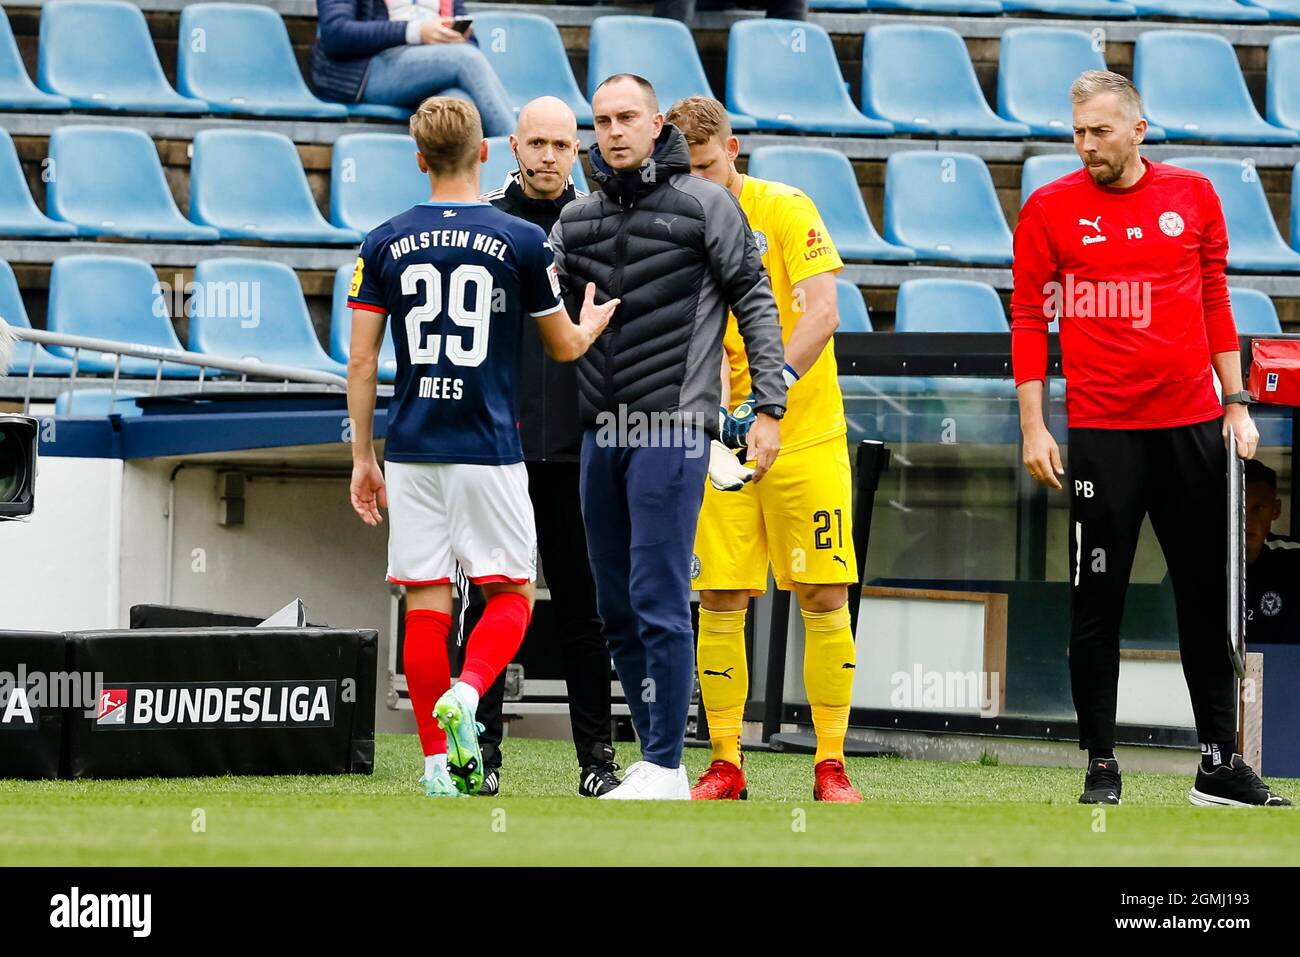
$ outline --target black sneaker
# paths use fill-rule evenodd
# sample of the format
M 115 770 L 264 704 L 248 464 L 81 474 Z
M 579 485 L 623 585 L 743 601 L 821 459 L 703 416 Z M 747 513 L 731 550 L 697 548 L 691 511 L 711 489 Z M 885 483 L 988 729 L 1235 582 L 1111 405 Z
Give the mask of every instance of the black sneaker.
M 1195 785 L 1189 793 L 1190 804 L 1201 806 L 1290 806 L 1292 802 L 1284 797 L 1274 794 L 1245 762 L 1240 755 L 1234 754 L 1228 764 L 1222 765 L 1210 773 L 1198 766 Z
M 599 745 L 592 748 L 588 762 L 581 766 L 578 794 L 585 797 L 598 797 L 617 787 L 622 783 L 615 773 L 620 767 L 613 761 L 614 749 L 608 745 Z
M 1093 759 L 1089 763 L 1083 792 L 1079 799 L 1080 804 L 1107 804 L 1116 805 L 1121 804 L 1122 784 L 1119 765 L 1117 759 L 1111 757 Z
M 478 796 L 495 796 L 499 794 L 500 786 L 500 773 L 499 768 L 493 767 L 488 768 L 479 791 L 477 792 Z

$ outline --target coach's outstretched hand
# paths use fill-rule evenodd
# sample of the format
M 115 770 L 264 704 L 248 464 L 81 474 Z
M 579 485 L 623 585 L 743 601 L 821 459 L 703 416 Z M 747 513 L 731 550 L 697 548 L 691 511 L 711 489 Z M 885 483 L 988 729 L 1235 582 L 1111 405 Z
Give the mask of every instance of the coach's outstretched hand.
M 753 482 L 760 481 L 773 464 L 780 448 L 780 421 L 760 411 L 748 431 L 746 440 L 747 454 L 747 461 L 754 464 Z
M 1047 487 L 1059 490 L 1063 487 L 1056 476 L 1065 474 L 1057 442 L 1044 425 L 1025 431 L 1023 437 L 1023 461 L 1031 477 Z
M 383 520 L 378 507 L 388 508 L 384 478 L 377 461 L 373 457 L 368 461 L 354 461 L 350 492 L 351 503 L 354 509 L 365 523 L 372 526 L 379 526 Z
M 579 326 L 586 335 L 586 344 L 582 351 L 584 352 L 604 331 L 621 300 L 616 298 L 599 305 L 595 304 L 596 286 L 589 282 L 586 287 L 584 301 L 580 311 Z

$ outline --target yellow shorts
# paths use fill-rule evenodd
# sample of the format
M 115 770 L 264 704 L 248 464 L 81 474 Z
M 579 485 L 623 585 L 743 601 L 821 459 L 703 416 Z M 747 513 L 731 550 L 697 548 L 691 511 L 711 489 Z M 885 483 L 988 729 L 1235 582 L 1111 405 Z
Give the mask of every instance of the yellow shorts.
M 748 590 L 758 596 L 766 591 L 769 561 L 778 588 L 789 591 L 793 584 L 852 584 L 856 579 L 856 560 L 852 538 L 852 481 L 846 439 L 842 436 L 789 453 L 781 452 L 765 478 L 736 492 L 720 492 L 707 483 L 696 535 L 691 584 L 695 590 Z

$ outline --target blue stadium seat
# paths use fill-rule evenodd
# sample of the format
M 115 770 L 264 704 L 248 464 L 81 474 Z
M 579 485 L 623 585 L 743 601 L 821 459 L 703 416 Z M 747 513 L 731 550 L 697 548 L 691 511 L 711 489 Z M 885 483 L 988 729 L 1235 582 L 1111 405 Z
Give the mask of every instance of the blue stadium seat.
M 1136 11 L 1132 4 L 1115 0 L 1003 0 L 1002 5 L 1005 13 L 1023 12 L 1044 13 L 1063 16 L 1091 17 L 1107 19 L 1121 19 L 1136 16 Z
M 1276 308 L 1268 295 L 1257 290 L 1246 288 L 1230 287 L 1231 306 L 1238 332 L 1242 335 L 1274 335 L 1282 333 L 1282 329 Z
M 0 7 L 0 110 L 67 110 L 71 105 L 66 97 L 47 93 L 38 89 L 29 78 L 6 13 Z
M 79 236 L 115 236 L 154 241 L 216 241 L 220 236 L 215 229 L 188 222 L 179 211 L 168 186 L 154 141 L 139 129 L 118 126 L 74 125 L 57 127 L 49 137 L 49 157 L 57 173 L 47 185 L 47 207 L 54 218 L 74 225 Z
M 409 107 L 394 106 L 382 104 L 352 103 L 347 105 L 348 116 L 353 118 L 390 120 L 402 123 L 407 123 L 412 112 Z
M 692 34 L 685 24 L 677 20 L 642 16 L 600 16 L 593 21 L 590 33 L 587 82 L 588 99 L 594 97 L 595 90 L 605 78 L 618 73 L 632 73 L 645 77 L 655 88 L 661 110 L 666 113 L 674 103 L 691 95 L 714 96 L 705 74 Z M 732 113 L 730 117 L 733 130 L 751 130 L 757 126 L 752 117 Z
M 475 11 L 474 16 L 474 32 L 480 48 L 500 79 L 516 112 L 530 100 L 543 95 L 552 95 L 566 102 L 574 112 L 580 126 L 591 127 L 593 119 L 590 105 L 582 95 L 575 78 L 559 30 L 553 21 L 537 14 Z
M 212 113 L 284 117 L 345 118 L 349 110 L 344 104 L 323 102 L 310 91 L 302 77 L 284 21 L 274 8 L 244 3 L 199 3 L 185 5 L 181 14 L 178 42 L 177 83 L 180 93 L 206 100 Z
M 142 411 L 135 401 L 136 398 L 145 397 L 148 393 L 119 389 L 92 388 L 61 392 L 55 399 L 55 417 L 103 417 L 113 415 L 132 417 L 141 415 Z
M 1300 271 L 1300 255 L 1286 244 L 1278 230 L 1264 190 L 1253 167 L 1234 159 L 1191 156 L 1166 159 L 1168 163 L 1199 171 L 1210 178 L 1222 204 L 1229 237 L 1229 268 L 1250 271 Z
M 838 277 L 836 283 L 839 323 L 838 332 L 872 332 L 873 328 L 866 303 L 860 289 L 853 283 Z
M 1038 155 L 1027 158 L 1022 166 L 1021 179 L 1021 203 L 1022 207 L 1032 193 L 1038 188 L 1082 167 L 1082 163 L 1077 154 L 1070 152 Z
M 310 244 L 352 244 L 360 242 L 360 232 L 330 225 L 320 214 L 293 142 L 279 133 L 249 130 L 221 129 L 202 131 L 194 135 L 190 191 L 190 219 L 219 229 L 222 238 Z
M 15 345 L 9 374 L 14 378 L 26 376 L 31 366 L 35 375 L 50 376 L 67 376 L 73 368 L 70 361 L 50 354 L 43 346 L 25 341 L 20 341 Z M 0 260 L 0 315 L 13 328 L 32 328 L 12 269 L 7 261 Z
M 63 237 L 76 234 L 75 227 L 46 217 L 36 205 L 29 190 L 14 144 L 8 132 L 0 127 L 0 235 L 15 236 Z
M 1275 125 L 1300 130 L 1300 34 L 1292 34 L 1274 38 L 1269 45 L 1267 62 L 1266 111 L 1267 121 Z
M 865 12 L 869 5 L 868 0 L 810 0 L 809 9 L 815 11 L 858 12 Z
M 390 218 L 430 198 L 430 180 L 418 167 L 416 144 L 410 135 L 398 133 L 361 133 L 341 136 L 333 144 L 330 193 L 330 219 L 335 225 L 364 233 Z
M 1023 138 L 1031 133 L 1027 125 L 998 117 L 989 107 L 981 90 L 963 38 L 949 27 L 901 25 L 874 26 L 866 32 L 863 51 L 862 106 L 866 115 L 891 122 L 899 133 L 925 133 L 992 138 Z
M 1264 122 L 1254 107 L 1232 44 L 1221 36 L 1210 33 L 1166 30 L 1144 32 L 1135 43 L 1133 80 L 1141 92 L 1149 118 L 1160 126 L 1169 140 L 1195 139 L 1234 143 L 1291 143 L 1300 141 L 1300 133 Z M 1196 70 L 1187 69 L 1188 63 L 1196 63 Z
M 199 288 L 232 283 L 253 283 L 260 292 L 260 315 L 254 324 L 230 317 L 202 315 L 197 309 L 189 324 L 189 347 L 191 351 L 233 359 L 252 359 L 265 363 L 315 370 L 346 376 L 346 366 L 334 360 L 321 348 L 296 273 L 289 267 L 280 263 L 234 258 L 207 260 L 199 263 L 194 272 L 194 281 Z
M 871 11 L 899 10 L 932 13 L 975 14 L 1000 14 L 1004 5 L 998 0 L 869 0 Z
M 72 255 L 56 259 L 51 269 L 47 321 L 49 331 L 175 350 L 182 348 L 172 326 L 170 310 L 154 270 L 147 262 L 130 257 L 97 255 Z M 81 352 L 76 361 L 79 372 L 112 374 L 116 354 Z M 126 356 L 121 358 L 121 375 L 152 378 L 156 375 L 157 362 L 143 358 Z M 178 378 L 197 378 L 199 371 L 196 367 L 164 362 L 163 376 Z M 68 359 L 73 358 L 74 349 L 51 345 L 50 352 Z
M 753 18 L 739 21 L 731 26 L 727 48 L 727 110 L 753 117 L 760 129 L 778 129 L 825 133 L 886 135 L 894 131 L 891 123 L 862 116 L 850 98 L 830 38 L 823 28 L 811 22 Z
M 907 280 L 900 285 L 897 298 L 895 332 L 928 332 L 1005 333 L 1010 329 L 999 295 L 991 285 L 974 281 L 936 278 Z
M 909 248 L 884 242 L 871 221 L 850 162 L 841 152 L 824 148 L 796 146 L 765 146 L 754 149 L 750 154 L 748 172 L 757 178 L 777 181 L 802 189 L 817 207 L 842 258 L 853 259 L 903 261 L 916 259 L 916 253 Z
M 485 194 L 502 186 L 508 173 L 518 168 L 509 144 L 509 137 L 488 137 L 488 158 L 481 171 L 480 178 L 480 188 Z M 574 162 L 571 172 L 571 176 L 577 189 L 582 192 L 590 192 L 580 159 Z
M 1238 21 L 1255 22 L 1268 20 L 1268 13 L 1264 10 L 1242 5 L 1233 0 L 1128 0 L 1139 15 L 1144 17 L 1153 16 L 1221 22 L 1234 22 Z M 1146 90 L 1138 83 L 1139 89 Z
M 334 360 L 345 365 L 349 360 L 352 324 L 352 310 L 347 307 L 348 294 L 354 269 L 353 264 L 344 264 L 336 272 L 333 286 L 329 354 Z M 380 351 L 378 373 L 379 381 L 389 383 L 395 382 L 397 364 L 390 323 L 386 322 L 384 336 Z
M 1002 33 L 998 74 L 998 113 L 1004 117 L 1027 124 L 1034 136 L 1072 137 L 1072 102 L 1068 91 L 1079 74 L 1087 70 L 1107 68 L 1103 54 L 1094 48 L 1092 37 L 1084 31 L 1053 28 L 1028 27 L 1008 29 Z M 1164 131 L 1149 122 L 1144 142 L 1155 143 L 1165 140 Z M 1104 5 L 1110 6 L 1109 0 L 1098 0 Z
M 891 154 L 886 165 L 885 202 L 885 238 L 892 243 L 911 246 L 920 258 L 984 264 L 1009 265 L 1012 257 L 1012 238 L 988 169 L 982 160 L 972 154 L 935 151 L 909 151 Z
M 209 107 L 202 100 L 181 96 L 167 83 L 142 11 L 134 5 L 118 0 L 53 0 L 41 9 L 37 83 L 46 92 L 64 95 L 75 108 L 137 113 L 204 113 Z
M 1265 9 L 1268 13 L 1271 20 L 1293 20 L 1300 19 L 1300 0 L 1239 0 L 1244 4 Z

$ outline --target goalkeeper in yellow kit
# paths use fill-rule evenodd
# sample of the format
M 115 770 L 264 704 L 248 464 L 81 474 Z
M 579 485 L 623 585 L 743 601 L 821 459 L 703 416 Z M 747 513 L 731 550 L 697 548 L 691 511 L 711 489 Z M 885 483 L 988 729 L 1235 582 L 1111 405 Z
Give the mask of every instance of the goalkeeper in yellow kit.
M 721 102 L 694 96 L 675 103 L 666 118 L 682 131 L 691 149 L 692 172 L 725 186 L 736 196 L 754 234 L 778 304 L 785 345 L 789 404 L 781 426 L 782 453 L 763 481 L 725 492 L 707 484 L 697 529 L 692 580 L 701 597 L 697 659 L 714 760 L 691 792 L 692 799 L 742 799 L 747 796 L 739 741 L 749 683 L 743 630 L 749 598 L 765 593 L 770 562 L 778 588 L 795 591 L 805 626 L 804 680 L 817 737 L 813 795 L 816 800 L 854 802 L 863 800 L 845 775 L 843 750 L 855 667 L 855 649 L 847 603 L 847 588 L 857 575 L 850 525 L 852 494 L 844 412 L 831 337 L 838 324 L 835 275 L 844 266 L 811 199 L 793 187 L 738 174 L 734 166 L 739 147 Z M 743 342 L 731 317 L 724 338 L 724 406 L 750 394 L 751 384 Z M 745 401 L 730 412 L 724 407 L 723 442 L 738 449 L 754 414 Z

